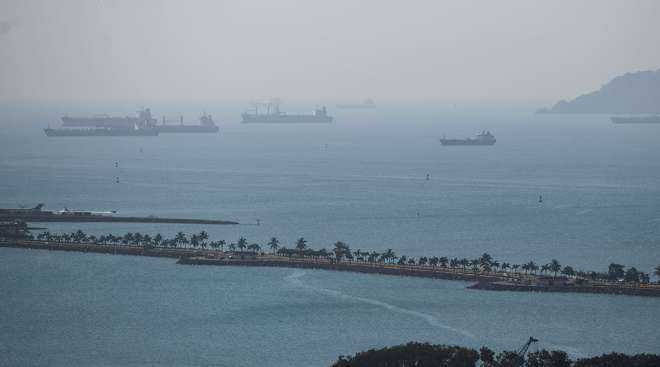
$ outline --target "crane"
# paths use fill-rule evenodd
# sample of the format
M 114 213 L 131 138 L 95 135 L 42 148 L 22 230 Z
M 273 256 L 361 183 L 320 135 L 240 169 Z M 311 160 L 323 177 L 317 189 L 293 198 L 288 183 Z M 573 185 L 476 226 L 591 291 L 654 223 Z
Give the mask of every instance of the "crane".
M 524 361 L 526 355 L 531 344 L 538 342 L 538 339 L 535 338 L 530 336 L 527 342 L 517 351 L 517 355 Z M 522 362 L 525 364 L 526 366 L 526 362 Z

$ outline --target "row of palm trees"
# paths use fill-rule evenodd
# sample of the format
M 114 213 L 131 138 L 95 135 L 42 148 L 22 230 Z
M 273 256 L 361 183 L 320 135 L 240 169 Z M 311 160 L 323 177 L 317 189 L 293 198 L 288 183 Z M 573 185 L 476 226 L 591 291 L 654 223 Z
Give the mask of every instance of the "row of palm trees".
M 637 283 L 650 283 L 649 275 L 632 267 L 624 271 L 623 265 L 611 264 L 607 273 L 589 272 L 577 270 L 570 266 L 562 266 L 557 259 L 552 259 L 549 263 L 540 265 L 532 261 L 520 264 L 500 262 L 487 253 L 482 254 L 479 258 L 470 259 L 466 258 L 430 257 L 424 256 L 417 258 L 404 255 L 398 256 L 391 248 L 381 252 L 374 251 L 352 250 L 349 245 L 341 241 L 336 242 L 331 249 L 311 249 L 304 237 L 297 239 L 291 248 L 282 245 L 275 236 L 265 245 L 273 255 L 336 262 L 348 262 L 382 264 L 395 264 L 400 266 L 441 268 L 454 271 L 492 274 L 505 273 L 540 275 L 551 275 L 556 278 L 559 274 L 569 277 L 607 281 L 621 281 Z M 209 234 L 204 231 L 188 235 L 180 231 L 171 238 L 165 238 L 160 234 L 152 235 L 128 232 L 120 237 L 112 234 L 98 236 L 88 235 L 81 230 L 70 233 L 56 234 L 45 232 L 38 234 L 36 239 L 61 243 L 86 243 L 164 248 L 197 249 L 205 250 L 209 247 L 224 252 L 226 246 L 229 251 L 250 252 L 254 254 L 264 254 L 262 246 L 256 243 L 249 243 L 246 238 L 242 237 L 228 245 L 225 240 L 209 241 Z M 660 278 L 660 265 L 655 270 L 654 274 Z

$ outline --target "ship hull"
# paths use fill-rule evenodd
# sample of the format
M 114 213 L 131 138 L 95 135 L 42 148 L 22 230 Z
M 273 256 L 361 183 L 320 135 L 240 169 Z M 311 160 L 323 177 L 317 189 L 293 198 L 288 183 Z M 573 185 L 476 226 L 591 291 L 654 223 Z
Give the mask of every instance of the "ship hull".
M 441 145 L 446 146 L 491 146 L 495 144 L 497 140 L 487 141 L 481 141 L 470 139 L 441 139 L 440 141 Z
M 373 109 L 377 107 L 375 105 L 367 104 L 337 104 L 336 107 L 340 109 Z
M 334 119 L 330 116 L 302 115 L 261 115 L 247 114 L 242 114 L 243 123 L 331 123 Z
M 218 126 L 211 126 L 189 125 L 160 125 L 155 128 L 159 133 L 216 133 L 220 130 Z
M 46 135 L 50 137 L 111 137 L 134 136 L 157 136 L 159 132 L 155 129 L 122 129 L 118 128 L 108 129 L 53 129 L 49 128 L 44 130 Z
M 640 116 L 636 117 L 611 117 L 611 121 L 615 124 L 660 124 L 660 116 Z

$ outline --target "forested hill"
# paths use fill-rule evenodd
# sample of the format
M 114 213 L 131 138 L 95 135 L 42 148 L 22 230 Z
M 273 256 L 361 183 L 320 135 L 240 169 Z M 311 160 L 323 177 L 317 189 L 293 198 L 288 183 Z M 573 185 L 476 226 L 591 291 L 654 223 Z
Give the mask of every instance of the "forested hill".
M 538 110 L 539 113 L 584 113 L 607 114 L 660 114 L 660 69 L 653 71 L 642 71 L 624 74 L 616 77 L 596 91 L 581 95 L 569 101 L 562 100 L 558 102 L 551 108 Z

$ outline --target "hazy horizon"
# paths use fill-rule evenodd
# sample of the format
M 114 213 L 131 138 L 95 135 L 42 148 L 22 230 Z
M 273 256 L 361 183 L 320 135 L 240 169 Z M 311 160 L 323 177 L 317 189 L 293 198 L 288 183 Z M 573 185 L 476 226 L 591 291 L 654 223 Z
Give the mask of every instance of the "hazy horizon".
M 9 0 L 0 4 L 0 45 L 3 61 L 0 65 L 0 101 L 59 100 L 64 101 L 241 100 L 278 96 L 285 100 L 308 100 L 312 101 L 373 98 L 379 100 L 554 100 L 570 98 L 596 89 L 619 74 L 641 70 L 657 70 L 660 66 L 660 35 L 654 15 L 660 14 L 660 1 L 609 1 L 553 2 L 419 1 L 409 4 L 368 1 L 357 3 L 342 0 L 330 3 L 283 0 L 276 3 L 261 1 L 224 2 L 202 1 L 187 2 L 169 1 L 66 1 L 58 2 Z

